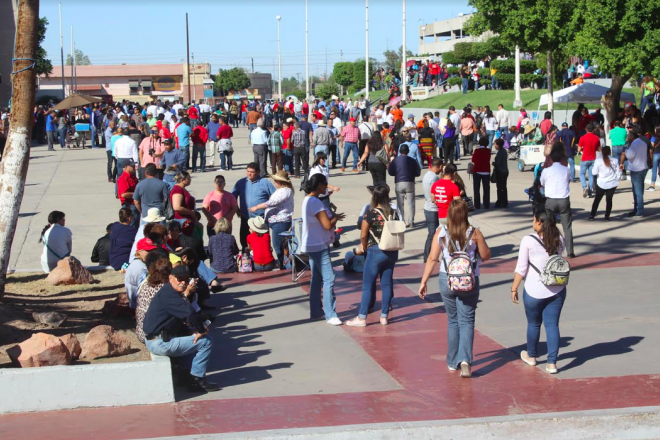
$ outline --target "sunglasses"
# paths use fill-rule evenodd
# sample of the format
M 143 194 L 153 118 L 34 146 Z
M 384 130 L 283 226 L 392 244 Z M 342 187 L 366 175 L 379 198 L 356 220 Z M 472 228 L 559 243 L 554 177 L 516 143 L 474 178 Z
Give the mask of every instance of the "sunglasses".
M 190 280 L 187 278 L 182 279 L 178 277 L 174 276 L 175 279 L 181 284 L 188 284 Z

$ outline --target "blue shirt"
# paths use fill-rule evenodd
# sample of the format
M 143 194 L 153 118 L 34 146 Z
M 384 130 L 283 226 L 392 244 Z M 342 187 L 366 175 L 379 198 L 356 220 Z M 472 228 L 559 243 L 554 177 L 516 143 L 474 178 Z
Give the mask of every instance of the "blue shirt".
M 242 218 L 256 217 L 264 215 L 264 210 L 260 210 L 253 213 L 249 211 L 250 207 L 266 202 L 275 191 L 273 184 L 268 179 L 262 178 L 258 178 L 254 181 L 250 181 L 247 177 L 237 181 L 232 193 L 239 203 L 239 210 Z
M 104 134 L 106 142 L 106 151 L 112 151 L 112 147 L 111 140 L 113 136 L 113 133 L 111 128 L 109 127 L 105 130 Z
M 53 119 L 51 115 L 49 114 L 46 119 L 46 131 L 48 132 L 52 132 L 56 131 L 56 130 L 53 123 Z
M 171 151 L 165 151 L 162 156 L 160 162 L 162 166 L 164 166 L 165 171 L 166 169 L 175 164 L 178 165 L 178 170 L 180 170 L 185 160 L 185 157 L 181 150 L 174 149 Z
M 412 141 L 410 142 L 405 142 L 400 145 L 399 147 L 400 149 L 403 144 L 408 145 L 409 149 L 408 157 L 415 159 L 418 163 L 421 169 L 422 167 L 422 161 L 418 145 L 416 142 Z
M 190 138 L 192 133 L 192 129 L 186 124 L 180 124 L 177 130 L 177 134 L 179 142 L 179 147 L 187 150 L 190 144 Z
M 568 157 L 574 157 L 576 153 L 573 148 L 574 144 L 575 132 L 569 128 L 560 130 L 557 134 L 557 136 L 565 146 Z
M 211 121 L 207 124 L 208 136 L 209 140 L 216 141 L 217 141 L 217 133 L 220 126 L 219 121 L 218 123 Z
M 301 121 L 299 124 L 301 129 L 305 132 L 305 146 L 308 147 L 310 146 L 310 134 L 314 129 L 312 124 L 306 121 Z

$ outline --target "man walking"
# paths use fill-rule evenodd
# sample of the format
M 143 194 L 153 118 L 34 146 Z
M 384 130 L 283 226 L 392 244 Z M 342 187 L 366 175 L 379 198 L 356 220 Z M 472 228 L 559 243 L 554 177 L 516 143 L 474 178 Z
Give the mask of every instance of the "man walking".
M 580 179 L 583 190 L 583 197 L 591 197 L 594 190 L 594 180 L 592 172 L 592 168 L 596 159 L 596 152 L 600 150 L 600 138 L 592 132 L 595 130 L 593 124 L 589 123 L 586 127 L 586 134 L 580 137 L 578 145 L 578 151 L 582 153 L 582 160 L 580 166 Z M 588 187 L 586 180 L 586 175 L 588 172 Z
M 236 198 L 239 204 L 239 209 L 238 213 L 241 220 L 240 233 L 240 241 L 243 249 L 247 248 L 247 237 L 249 233 L 248 221 L 250 218 L 264 215 L 264 210 L 250 211 L 251 206 L 252 207 L 268 201 L 270 197 L 275 191 L 273 184 L 268 179 L 260 177 L 260 169 L 257 163 L 253 162 L 247 165 L 246 177 L 237 181 L 232 191 L 233 196 Z
M 53 110 L 51 110 L 46 118 L 45 125 L 46 135 L 47 137 L 48 151 L 54 151 L 54 142 L 56 130 L 55 122 L 56 118 L 56 112 Z
M 561 164 L 563 153 L 555 150 L 550 155 L 553 164 L 548 168 L 543 169 L 540 179 L 541 184 L 545 191 L 546 201 L 545 208 L 549 215 L 554 216 L 559 214 L 565 238 L 565 244 L 567 253 L 569 258 L 575 258 L 573 243 L 572 224 L 572 212 L 570 202 L 570 172 L 568 168 Z
M 199 155 L 200 166 L 199 170 L 203 173 L 206 171 L 206 144 L 209 137 L 209 134 L 206 128 L 202 125 L 197 125 L 194 129 L 191 137 L 193 145 L 192 164 L 192 172 L 196 173 L 198 169 L 197 166 L 197 159 Z
M 427 260 L 432 244 L 434 234 L 439 225 L 438 208 L 435 202 L 435 196 L 431 193 L 431 189 L 434 183 L 439 180 L 439 174 L 443 168 L 443 161 L 439 158 L 433 158 L 430 164 L 430 168 L 423 177 L 422 184 L 425 201 L 424 208 L 424 212 L 428 233 L 424 250 L 424 263 Z
M 190 153 L 190 147 L 192 132 L 190 125 L 190 119 L 187 117 L 183 117 L 178 127 L 175 131 L 177 136 L 179 149 L 183 155 L 185 159 L 183 166 L 182 171 L 186 171 L 189 169 Z
M 628 140 L 630 145 L 621 156 L 620 165 L 620 169 L 623 170 L 624 162 L 628 160 L 628 171 L 630 171 L 630 176 L 634 200 L 634 209 L 628 213 L 628 217 L 643 218 L 644 200 L 643 202 L 645 177 L 648 170 L 648 148 L 646 142 L 641 138 L 642 130 L 639 125 L 634 125 L 630 130 Z
M 415 178 L 420 176 L 421 170 L 419 163 L 406 155 L 410 152 L 407 144 L 399 147 L 399 155 L 393 160 L 388 169 L 389 176 L 395 176 L 395 192 L 397 200 L 397 205 L 403 216 L 407 227 L 413 227 L 415 210 Z M 404 206 L 404 199 L 405 201 L 405 209 Z
M 352 116 L 349 120 L 349 124 L 345 126 L 342 130 L 340 139 L 344 146 L 344 152 L 341 171 L 345 173 L 346 163 L 349 155 L 352 151 L 353 157 L 353 172 L 356 173 L 360 171 L 357 169 L 358 159 L 358 143 L 360 139 L 360 131 L 356 126 L 356 119 Z
M 264 128 L 264 120 L 261 118 L 257 120 L 255 129 L 251 131 L 250 138 L 253 149 L 254 161 L 259 165 L 258 169 L 262 178 L 267 176 L 268 132 Z
M 212 168 L 214 167 L 216 153 L 218 145 L 218 136 L 217 138 L 218 129 L 220 128 L 219 117 L 215 112 L 211 116 L 211 121 L 207 124 L 208 139 L 206 147 L 206 152 L 210 154 L 210 159 L 207 164 Z

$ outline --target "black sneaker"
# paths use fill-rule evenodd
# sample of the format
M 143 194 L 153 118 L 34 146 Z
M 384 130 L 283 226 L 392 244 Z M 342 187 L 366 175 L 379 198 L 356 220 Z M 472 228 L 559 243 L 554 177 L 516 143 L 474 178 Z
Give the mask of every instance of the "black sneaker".
M 198 377 L 191 375 L 190 378 L 190 382 L 188 387 L 190 391 L 199 392 L 211 392 L 220 390 L 220 388 L 217 384 L 208 381 L 206 377 Z
M 211 286 L 211 292 L 214 293 L 218 293 L 222 292 L 227 289 L 227 287 L 221 284 L 217 284 L 219 285 Z
M 595 220 L 595 217 L 594 216 L 590 216 L 588 219 L 588 220 L 593 221 Z

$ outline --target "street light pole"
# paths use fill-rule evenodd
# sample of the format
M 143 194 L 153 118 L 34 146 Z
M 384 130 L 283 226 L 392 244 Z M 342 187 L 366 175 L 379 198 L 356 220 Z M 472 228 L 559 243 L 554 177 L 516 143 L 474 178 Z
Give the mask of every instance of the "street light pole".
M 193 73 L 193 101 L 196 101 L 196 75 L 195 60 L 194 53 L 191 54 L 193 65 L 192 63 Z
M 308 0 L 305 0 L 305 53 L 306 61 L 305 59 L 306 71 L 306 99 L 308 100 L 310 95 L 309 74 L 309 56 L 308 33 Z
M 370 78 L 369 69 L 369 0 L 366 0 L 366 45 L 365 70 L 366 100 L 369 101 Z
M 421 52 L 424 53 L 426 53 L 424 46 L 424 41 L 426 26 L 422 26 L 421 28 L 422 32 L 421 41 L 422 48 Z
M 402 85 L 403 89 L 402 94 L 402 100 L 405 101 L 407 100 L 407 80 L 406 57 L 406 0 L 403 0 L 402 21 L 403 34 L 402 47 L 402 72 L 403 70 L 402 79 Z
M 281 58 L 281 48 L 280 29 L 280 25 L 281 15 L 276 16 L 277 24 L 277 29 L 278 51 L 278 99 L 281 100 L 282 98 L 282 92 L 281 87 L 282 81 Z
M 63 41 L 62 22 L 62 18 L 61 1 L 59 4 L 60 37 L 61 55 L 61 60 L 62 82 L 62 99 L 66 98 L 66 90 L 65 92 L 66 86 L 65 81 L 64 62 Z
M 513 105 L 514 108 L 518 108 L 522 107 L 522 102 L 520 92 L 520 52 L 519 47 L 520 46 L 516 45 L 515 52 L 515 99 Z
M 465 14 L 461 13 L 459 14 L 460 20 L 460 37 L 462 40 L 463 36 L 463 15 Z

